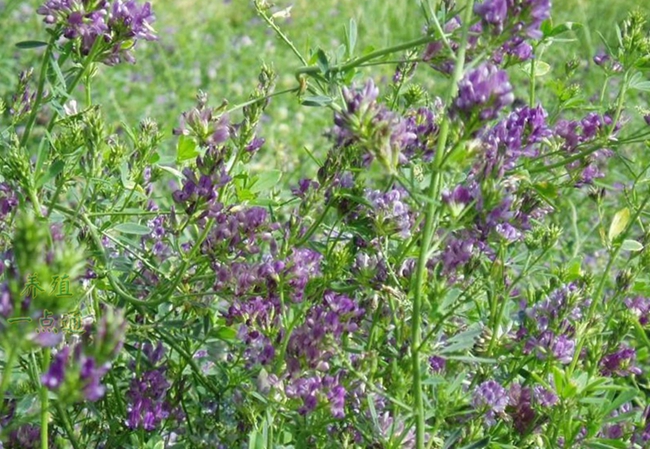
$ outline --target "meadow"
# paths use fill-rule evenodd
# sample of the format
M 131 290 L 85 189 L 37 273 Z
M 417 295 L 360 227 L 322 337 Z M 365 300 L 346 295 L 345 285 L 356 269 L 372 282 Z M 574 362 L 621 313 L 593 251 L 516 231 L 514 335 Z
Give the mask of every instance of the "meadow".
M 492 448 L 650 448 L 650 155 L 650 5 L 638 0 L 611 2 L 528 0 L 374 0 L 269 1 L 0 0 L 0 449 L 95 448 L 402 448 L 469 449 Z

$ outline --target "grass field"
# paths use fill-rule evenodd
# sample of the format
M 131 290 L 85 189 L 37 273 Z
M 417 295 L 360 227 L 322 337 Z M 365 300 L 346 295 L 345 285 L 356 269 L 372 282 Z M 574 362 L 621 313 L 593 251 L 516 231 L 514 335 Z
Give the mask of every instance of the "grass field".
M 123 448 L 257 448 L 351 447 L 439 449 L 650 448 L 650 405 L 647 400 L 650 341 L 650 233 L 648 223 L 650 156 L 650 35 L 628 11 L 638 8 L 650 16 L 650 1 L 557 1 L 548 24 L 548 0 L 486 0 L 456 23 L 442 10 L 419 5 L 425 1 L 449 4 L 454 0 L 283 0 L 269 10 L 279 28 L 274 31 L 254 8 L 261 0 L 154 0 L 156 42 L 147 26 L 148 9 L 126 0 L 50 0 L 46 26 L 37 1 L 0 0 L 0 151 L 0 438 L 18 439 L 5 424 L 3 407 L 20 399 L 13 425 L 41 444 L 1 447 L 51 449 L 48 438 L 71 439 L 72 447 Z M 56 347 L 44 332 L 23 332 L 33 317 L 68 314 L 81 306 L 98 331 Z M 418 60 L 414 77 L 394 78 L 396 66 L 405 56 Z M 278 78 L 268 108 L 262 100 L 271 91 L 259 73 L 271 66 Z M 102 65 L 100 61 L 123 59 L 135 39 L 137 64 Z M 422 37 L 412 54 L 384 50 Z M 68 277 L 78 289 L 76 294 L 54 294 Z M 51 289 L 30 290 L 37 276 L 51 279 Z M 345 44 L 353 23 L 358 35 L 353 53 Z M 198 91 L 209 94 L 209 104 L 195 107 Z M 593 58 L 611 46 L 607 61 Z M 348 82 L 365 88 L 347 91 L 342 80 Z M 615 26 L 630 17 L 620 37 Z M 35 78 L 29 81 L 21 72 L 31 67 Z M 36 356 L 32 343 L 49 348 Z M 425 17 L 436 31 L 425 35 Z M 267 140 L 259 154 L 256 136 Z
M 215 105 L 226 99 L 232 104 L 244 101 L 255 85 L 260 63 L 273 64 L 279 76 L 276 90 L 297 86 L 293 73 L 302 63 L 255 14 L 252 2 L 241 0 L 223 1 L 153 1 L 157 19 L 155 26 L 160 35 L 160 41 L 143 45 L 138 50 L 136 66 L 122 65 L 114 68 L 100 67 L 92 98 L 102 105 L 109 121 L 115 124 L 152 117 L 167 134 L 176 126 L 179 114 L 192 106 L 198 89 L 208 92 Z M 301 0 L 294 2 L 283 1 L 277 4 L 277 10 L 292 6 L 290 19 L 278 21 L 297 48 L 307 58 L 318 48 L 333 52 L 343 42 L 345 26 L 352 17 L 358 24 L 358 51 L 395 44 L 419 37 L 423 26 L 417 2 L 413 0 L 381 1 L 320 0 L 316 3 Z M 292 168 L 308 161 L 304 146 L 317 154 L 324 141 L 314 141 L 314 129 L 321 129 L 332 117 L 327 110 L 301 107 L 293 94 L 275 98 L 268 112 L 271 122 L 281 124 L 261 130 L 268 142 L 265 162 Z M 554 23 L 569 21 L 585 24 L 583 30 L 571 36 L 571 42 L 562 42 L 560 51 L 554 50 L 552 55 L 588 61 L 602 47 L 601 34 L 610 41 L 615 35 L 614 23 L 623 19 L 629 8 L 640 7 L 650 11 L 650 6 L 638 0 L 603 2 L 572 0 L 554 3 L 553 10 Z M 0 80 L 2 90 L 16 83 L 18 67 L 24 67 L 37 53 L 33 50 L 17 50 L 14 44 L 23 40 L 45 40 L 47 35 L 33 11 L 40 3 L 9 0 L 0 4 Z M 416 80 L 436 92 L 436 86 L 431 84 L 430 69 L 420 66 Z M 599 77 L 590 76 L 583 79 L 586 92 L 599 92 Z M 387 64 L 383 73 L 391 76 L 395 65 Z M 357 76 L 361 81 L 364 77 L 363 69 Z M 551 64 L 559 67 L 556 72 L 562 69 L 563 64 Z M 552 80 L 553 73 L 542 80 Z

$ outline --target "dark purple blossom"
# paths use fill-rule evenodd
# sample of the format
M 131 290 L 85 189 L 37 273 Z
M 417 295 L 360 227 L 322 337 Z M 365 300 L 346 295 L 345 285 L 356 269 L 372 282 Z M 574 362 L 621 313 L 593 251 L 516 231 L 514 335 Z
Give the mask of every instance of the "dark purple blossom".
M 481 249 L 481 245 L 475 238 L 468 235 L 464 235 L 458 237 L 452 236 L 448 239 L 440 257 L 444 272 L 448 274 L 452 274 L 458 269 L 468 263 L 474 256 L 478 255 Z
M 80 2 L 72 0 L 48 0 L 36 11 L 45 17 L 44 22 L 51 25 L 60 25 L 63 30 L 63 36 L 67 39 L 76 41 L 82 54 L 87 56 L 94 48 L 98 55 L 98 59 L 108 65 L 113 65 L 123 62 L 135 63 L 132 51 L 138 40 L 153 40 L 157 38 L 151 25 L 155 20 L 149 1 L 141 5 L 134 0 L 103 0 L 96 2 Z M 96 48 L 96 43 L 100 43 L 99 48 Z
M 412 110 L 407 113 L 405 117 L 405 123 L 409 134 L 416 136 L 405 144 L 402 150 L 400 163 L 407 162 L 419 157 L 428 162 L 434 158 L 436 144 L 439 128 L 437 122 L 438 115 L 437 110 L 442 108 L 442 104 L 439 100 L 435 111 L 431 109 L 421 107 L 416 110 Z
M 149 432 L 154 430 L 165 420 L 169 418 L 180 419 L 183 415 L 181 407 L 172 404 L 169 390 L 171 386 L 165 376 L 166 367 L 160 367 L 143 371 L 140 375 L 133 377 L 127 395 L 128 401 L 126 425 L 131 429 L 142 429 Z M 146 354 L 152 364 L 156 365 L 162 357 L 164 349 L 159 345 L 153 352 L 147 347 Z
M 433 356 L 429 357 L 429 366 L 432 372 L 437 373 L 439 373 L 443 372 L 446 366 L 446 361 L 447 360 L 442 357 L 438 356 Z
M 641 369 L 635 366 L 636 360 L 636 353 L 635 349 L 626 346 L 622 346 L 615 351 L 604 356 L 600 362 L 602 374 L 606 376 L 612 376 L 614 375 L 622 377 L 633 375 L 638 375 L 642 374 Z
M 535 420 L 537 415 L 533 407 L 533 395 L 531 389 L 528 387 L 523 387 L 520 383 L 515 383 L 510 386 L 508 393 L 508 411 L 512 418 L 514 427 L 519 433 L 523 434 L 529 431 Z
M 8 214 L 13 212 L 18 204 L 18 199 L 15 190 L 10 187 L 8 183 L 2 182 L 0 185 L 0 219 L 3 224 Z
M 417 138 L 410 128 L 408 122 L 400 116 L 376 101 L 379 91 L 372 80 L 368 80 L 364 87 L 358 90 L 343 88 L 343 94 L 346 104 L 345 110 L 334 113 L 334 128 L 331 134 L 335 141 L 337 147 L 342 147 L 357 143 L 365 150 L 364 161 L 369 162 L 373 156 L 390 169 L 395 169 L 399 163 L 404 161 L 401 151 Z
M 15 429 L 10 432 L 9 437 L 4 446 L 0 446 L 6 449 L 41 449 L 41 427 L 31 424 L 24 424 Z M 53 447 L 51 441 L 48 447 Z
M 289 340 L 287 347 L 288 364 L 291 370 L 298 370 L 302 361 L 308 368 L 326 371 L 329 367 L 328 363 L 343 335 L 355 332 L 358 328 L 358 322 L 364 313 L 364 309 L 360 308 L 355 301 L 344 295 L 328 292 L 323 295 L 322 303 L 312 306 L 303 324 L 293 331 Z
M 594 63 L 599 66 L 603 66 L 606 62 L 610 60 L 610 57 L 606 53 L 600 52 L 594 56 L 593 59 Z
M 66 368 L 70 353 L 70 346 L 64 346 L 54 357 L 47 372 L 41 376 L 41 381 L 49 390 L 56 390 L 63 382 L 65 378 Z
M 481 139 L 485 147 L 485 154 L 474 169 L 480 179 L 486 179 L 494 176 L 503 177 L 506 171 L 511 170 L 516 167 L 522 157 L 534 157 L 539 155 L 540 151 L 538 147 L 541 142 L 552 135 L 552 131 L 548 127 L 546 122 L 547 112 L 539 105 L 535 108 L 524 107 L 516 110 L 505 119 L 483 133 Z
M 104 375 L 110 370 L 111 364 L 108 362 L 98 366 L 94 358 L 82 355 L 79 361 L 81 366 L 80 375 L 80 379 L 83 384 L 82 392 L 86 400 L 91 402 L 95 402 L 102 398 L 106 391 L 106 387 L 100 383 Z
M 500 110 L 509 105 L 514 101 L 514 97 L 507 73 L 493 65 L 486 63 L 473 70 L 466 74 L 459 84 L 459 92 L 454 104 L 456 110 L 467 117 L 476 112 L 480 120 L 491 120 L 497 117 Z

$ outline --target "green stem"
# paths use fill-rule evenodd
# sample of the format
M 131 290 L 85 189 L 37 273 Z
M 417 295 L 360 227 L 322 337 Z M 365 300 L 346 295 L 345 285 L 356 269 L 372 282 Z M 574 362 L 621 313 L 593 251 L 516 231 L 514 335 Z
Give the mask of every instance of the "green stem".
M 78 442 L 75 433 L 74 435 L 74 430 L 70 422 L 70 418 L 68 413 L 66 409 L 59 403 L 57 403 L 56 406 L 57 411 L 60 416 L 63 423 L 66 434 L 70 442 L 74 449 L 80 449 L 81 447 Z
M 534 54 L 531 63 L 530 83 L 529 100 L 529 104 L 530 108 L 534 108 L 535 106 L 535 60 L 536 62 Z
M 41 385 L 40 389 L 41 409 L 41 449 L 48 449 L 48 436 L 49 414 L 49 393 L 47 388 L 45 385 Z M 43 348 L 43 360 L 42 366 L 43 372 L 49 369 L 51 352 L 51 348 Z
M 30 135 L 37 116 L 38 114 L 43 97 L 44 89 L 47 76 L 47 71 L 49 63 L 56 37 L 53 35 L 49 42 L 43 58 L 40 70 L 36 97 L 27 123 L 20 142 L 20 147 L 25 146 Z
M 0 384 L 0 415 L 4 410 L 4 405 L 5 393 L 7 390 L 12 374 L 13 368 L 17 358 L 18 352 L 17 348 L 14 344 L 10 344 L 8 350 L 8 357 L 5 362 L 3 372 L 2 381 Z
M 328 202 L 323 212 L 318 218 L 310 227 L 306 232 L 304 236 L 294 245 L 297 247 L 299 247 L 303 245 L 307 242 L 322 223 L 324 221 L 325 217 L 331 206 L 331 202 Z
M 420 359 L 421 323 L 423 296 L 423 290 L 426 279 L 426 266 L 429 249 L 434 232 L 433 225 L 435 220 L 437 201 L 442 180 L 441 168 L 450 128 L 450 120 L 449 115 L 445 114 L 440 130 L 434 163 L 432 169 L 433 175 L 426 195 L 430 200 L 426 206 L 424 228 L 417 265 L 415 291 L 414 295 L 411 322 L 412 329 L 411 348 L 413 379 L 414 411 L 416 418 L 416 449 L 423 449 L 425 444 L 425 421 L 422 391 Z M 465 8 L 461 40 L 452 77 L 450 83 L 445 104 L 449 105 L 456 94 L 459 82 L 463 73 L 468 36 L 469 25 L 471 17 L 473 0 L 467 0 Z M 429 36 L 419 39 L 417 44 L 413 42 L 400 46 L 399 50 L 424 43 L 433 37 Z M 381 51 L 393 50 L 395 47 Z M 378 57 L 372 54 L 366 56 Z M 359 62 L 361 58 L 355 62 Z
M 619 92 L 616 110 L 613 119 L 610 129 L 609 134 L 610 136 L 614 134 L 614 131 L 620 118 L 623 109 L 623 105 L 625 98 L 628 86 L 629 80 L 629 71 L 626 71 L 624 75 L 620 91 Z
M 258 13 L 263 19 L 274 31 L 284 42 L 300 60 L 304 65 L 307 65 L 307 61 L 297 49 L 291 41 L 274 22 L 263 10 L 261 6 L 259 1 L 255 1 L 255 7 Z
M 329 67 L 329 72 L 333 73 L 340 72 L 344 72 L 357 67 L 369 61 L 394 53 L 399 52 L 435 41 L 441 38 L 436 35 L 431 35 L 418 38 L 404 43 L 389 47 L 369 53 L 344 64 Z M 301 67 L 296 71 L 296 75 L 305 74 L 315 75 L 321 72 L 321 68 L 318 66 L 308 66 L 305 62 L 305 67 Z
M 614 263 L 622 249 L 622 245 L 618 245 L 611 253 L 604 272 L 600 278 L 600 281 L 592 297 L 592 302 L 589 308 L 586 323 L 590 323 L 593 321 L 597 306 L 602 302 L 603 292 Z M 642 212 L 650 200 L 650 191 L 645 195 L 645 199 L 637 210 L 624 231 L 618 238 L 623 240 L 628 235 L 633 225 L 639 218 Z M 581 352 L 585 342 L 585 338 L 580 338 L 576 346 L 573 358 L 568 370 L 569 376 L 573 373 L 576 367 Z M 578 334 L 583 336 L 586 332 Z

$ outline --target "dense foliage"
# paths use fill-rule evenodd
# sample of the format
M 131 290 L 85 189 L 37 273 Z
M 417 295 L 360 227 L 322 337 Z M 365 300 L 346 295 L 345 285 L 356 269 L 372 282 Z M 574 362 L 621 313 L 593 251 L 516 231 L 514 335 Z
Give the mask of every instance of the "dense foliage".
M 152 5 L 131 0 L 49 0 L 34 12 L 44 21 L 42 34 L 16 45 L 38 54 L 41 68 L 22 71 L 0 105 L 0 350 L 3 354 L 0 387 L 0 448 L 341 448 L 650 448 L 648 385 L 650 289 L 649 173 L 650 111 L 643 107 L 650 88 L 650 30 L 641 11 L 631 12 L 591 61 L 553 59 L 553 52 L 581 26 L 575 23 L 553 24 L 550 0 L 419 1 L 423 35 L 406 43 L 358 52 L 356 21 L 347 23 L 345 41 L 336 51 L 302 55 L 279 24 L 290 12 L 256 0 L 256 14 L 300 61 L 292 88 L 275 91 L 278 75 L 272 65 L 264 64 L 246 102 L 217 104 L 200 91 L 194 108 L 179 114 L 179 125 L 167 136 L 153 120 L 110 125 L 91 88 L 99 71 L 134 62 L 139 47 L 157 39 Z M 297 183 L 283 184 L 284 171 L 254 165 L 270 148 L 261 126 L 275 100 L 291 95 L 329 121 L 313 138 L 325 138 L 329 145 L 309 153 L 317 169 Z M 586 93 L 576 84 L 584 70 L 605 80 L 599 90 Z M 380 83 L 364 67 L 395 66 L 393 78 Z M 423 74 L 441 86 L 442 99 L 415 80 Z M 564 64 L 564 74 L 552 82 L 540 82 L 554 64 Z M 171 140 L 176 154 L 163 150 Z

